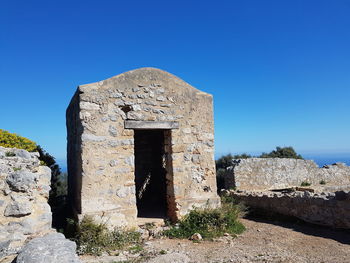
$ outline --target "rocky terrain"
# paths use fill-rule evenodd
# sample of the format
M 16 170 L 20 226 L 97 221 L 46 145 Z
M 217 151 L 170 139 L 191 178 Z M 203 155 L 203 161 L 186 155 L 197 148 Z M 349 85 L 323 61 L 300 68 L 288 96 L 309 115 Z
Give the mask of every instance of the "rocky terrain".
M 62 234 L 55 233 L 55 230 L 51 228 L 52 216 L 48 200 L 50 188 L 51 169 L 39 162 L 39 152 L 29 152 L 21 149 L 0 147 L 0 263 L 7 263 L 12 262 L 18 255 L 17 262 L 22 263 L 59 262 L 63 263 L 67 262 L 76 263 L 80 261 L 75 254 L 76 247 L 75 243 L 65 239 Z

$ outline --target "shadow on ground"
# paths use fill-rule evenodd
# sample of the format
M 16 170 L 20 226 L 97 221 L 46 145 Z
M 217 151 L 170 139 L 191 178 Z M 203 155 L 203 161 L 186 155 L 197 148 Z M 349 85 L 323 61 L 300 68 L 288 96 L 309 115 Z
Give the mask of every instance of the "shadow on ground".
M 305 222 L 297 218 L 278 214 L 272 213 L 268 211 L 258 210 L 252 210 L 244 216 L 244 218 L 250 220 L 262 223 L 271 224 L 291 229 L 291 230 L 303 233 L 303 234 L 330 239 L 332 239 L 340 243 L 350 245 L 350 229 L 336 229 L 324 226 L 321 226 Z

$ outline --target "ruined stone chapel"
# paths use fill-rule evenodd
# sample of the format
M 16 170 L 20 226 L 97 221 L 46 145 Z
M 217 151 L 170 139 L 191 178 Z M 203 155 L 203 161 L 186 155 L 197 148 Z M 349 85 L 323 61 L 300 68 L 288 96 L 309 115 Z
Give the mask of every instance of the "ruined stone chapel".
M 173 75 L 155 68 L 142 68 L 127 72 L 99 82 L 79 86 L 67 109 L 67 136 L 68 142 L 67 153 L 69 178 L 68 182 L 69 200 L 74 210 L 81 219 L 85 215 L 90 215 L 96 220 L 103 220 L 113 226 L 136 226 L 139 218 L 168 218 L 172 220 L 179 219 L 194 207 L 208 206 L 213 207 L 220 205 L 220 200 L 217 194 L 215 171 L 214 148 L 213 98 L 210 94 L 200 91 Z

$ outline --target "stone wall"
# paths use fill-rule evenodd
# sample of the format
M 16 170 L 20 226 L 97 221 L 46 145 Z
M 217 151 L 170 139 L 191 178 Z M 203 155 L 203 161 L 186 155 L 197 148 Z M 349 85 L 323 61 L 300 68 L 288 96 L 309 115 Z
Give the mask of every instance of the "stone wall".
M 307 191 L 303 192 L 299 191 L 288 193 L 274 192 L 264 191 L 266 192 L 246 191 L 232 191 L 231 194 L 235 199 L 242 202 L 250 207 L 263 209 L 288 216 L 293 216 L 307 222 L 338 228 L 350 229 L 350 191 L 344 191 L 315 193 L 311 193 Z
M 51 231 L 51 222 L 52 220 L 50 207 L 47 202 L 50 188 L 51 170 L 45 166 L 41 166 L 38 157 L 38 152 L 30 153 L 24 150 L 7 148 L 0 147 L 0 259 L 9 255 L 16 254 L 26 241 L 36 236 L 44 234 Z
M 67 110 L 68 158 L 69 188 L 69 197 L 75 209 L 80 216 L 89 215 L 93 216 L 95 220 L 103 220 L 114 226 L 132 226 L 136 224 L 137 212 L 135 190 L 134 128 L 155 129 L 162 129 L 166 130 L 164 146 L 165 150 L 166 187 L 168 207 L 168 216 L 176 219 L 187 213 L 194 206 L 202 206 L 207 205 L 218 206 L 220 201 L 216 193 L 216 186 L 214 152 L 214 130 L 212 96 L 196 89 L 175 76 L 161 70 L 152 68 L 143 68 L 124 73 L 106 80 L 90 84 L 79 86 Z
M 302 182 L 309 182 L 314 186 L 319 184 L 321 180 L 325 181 L 327 184 L 338 185 L 350 185 L 350 167 L 342 163 L 338 163 L 333 165 L 328 165 L 323 168 L 319 168 L 314 161 L 307 160 L 280 158 L 251 158 L 247 159 L 243 159 L 233 160 L 234 164 L 233 166 L 228 168 L 225 177 L 225 188 L 228 189 L 235 187 L 241 190 L 265 190 L 291 187 L 296 186 L 300 186 Z

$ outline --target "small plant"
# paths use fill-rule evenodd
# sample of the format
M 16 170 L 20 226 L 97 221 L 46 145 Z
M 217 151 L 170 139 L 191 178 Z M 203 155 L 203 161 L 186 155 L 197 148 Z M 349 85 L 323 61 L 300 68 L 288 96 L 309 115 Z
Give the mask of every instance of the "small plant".
M 21 167 L 14 167 L 13 169 L 14 171 L 18 171 L 21 170 Z
M 139 244 L 137 244 L 129 248 L 129 250 L 132 254 L 136 254 L 141 252 L 142 250 L 143 252 L 143 247 Z
M 246 228 L 238 220 L 239 215 L 241 211 L 238 205 L 237 205 L 232 202 L 227 202 L 223 201 L 222 207 L 214 209 L 210 208 L 200 209 L 195 208 L 187 215 L 175 225 L 173 225 L 170 229 L 165 231 L 164 234 L 171 238 L 190 238 L 194 233 L 198 233 L 205 239 L 209 239 L 221 236 L 225 233 L 229 233 L 233 235 L 242 233 Z
M 301 184 L 301 186 L 305 187 L 306 186 L 311 186 L 311 183 L 307 181 L 303 181 Z
M 322 179 L 319 183 L 319 184 L 324 185 L 326 184 L 326 181 Z
M 162 250 L 158 253 L 162 255 L 168 254 L 167 253 L 167 251 L 166 250 Z
M 116 229 L 111 231 L 107 228 L 106 224 L 102 223 L 95 223 L 91 217 L 85 216 L 80 224 L 76 224 L 76 232 L 74 236 L 73 240 L 77 242 L 78 248 L 78 253 L 80 254 L 101 255 L 104 251 L 108 252 L 123 248 L 130 245 L 134 245 L 133 246 L 130 251 L 137 253 L 142 249 L 140 243 L 141 237 L 140 233 L 132 231 L 125 231 Z
M 155 224 L 153 222 L 151 223 L 148 222 L 144 225 L 145 229 L 150 230 L 155 228 Z
M 13 157 L 17 155 L 13 152 L 6 152 L 5 155 L 7 157 Z

